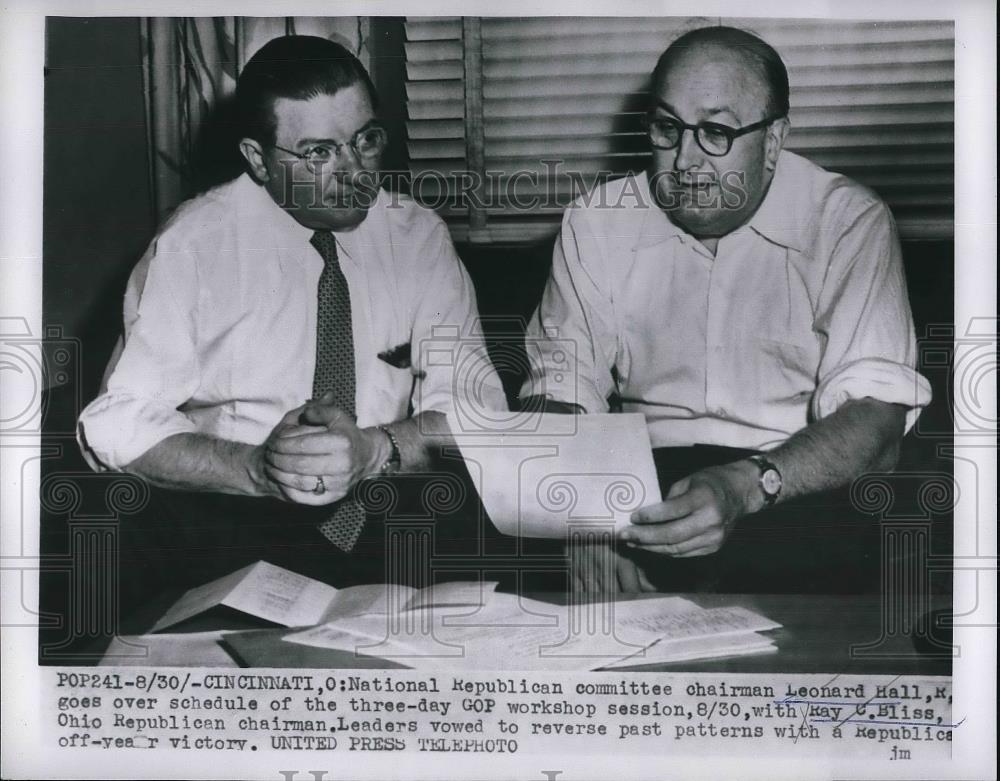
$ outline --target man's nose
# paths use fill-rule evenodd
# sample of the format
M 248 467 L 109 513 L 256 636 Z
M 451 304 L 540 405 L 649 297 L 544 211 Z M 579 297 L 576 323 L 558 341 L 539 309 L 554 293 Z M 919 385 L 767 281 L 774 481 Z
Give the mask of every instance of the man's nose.
M 685 128 L 682 132 L 676 152 L 675 163 L 675 168 L 680 171 L 686 171 L 699 165 L 703 159 L 703 152 L 697 142 L 696 135 L 697 131 Z

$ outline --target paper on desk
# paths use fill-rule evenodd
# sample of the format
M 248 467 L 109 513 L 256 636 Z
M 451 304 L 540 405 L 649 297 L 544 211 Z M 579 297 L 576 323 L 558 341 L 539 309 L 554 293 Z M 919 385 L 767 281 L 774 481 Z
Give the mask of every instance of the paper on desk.
M 670 663 L 693 660 L 775 652 L 778 647 L 768 638 L 755 633 L 749 633 L 745 635 L 728 635 L 672 641 L 662 640 L 636 653 L 605 665 L 602 669 L 612 669 L 645 665 Z
M 654 614 L 636 615 L 616 615 L 616 625 L 627 634 L 638 633 L 643 636 L 651 634 L 661 638 L 680 639 L 714 636 L 737 635 L 779 628 L 781 625 L 747 609 L 738 606 L 703 609 L 690 603 L 692 608 Z M 621 603 L 615 607 L 622 608 Z
M 621 414 L 568 415 L 544 414 L 524 417 L 516 431 L 487 431 L 485 426 L 474 432 L 452 415 L 448 421 L 487 512 L 497 529 L 505 534 L 532 537 L 563 537 L 573 523 L 590 524 L 604 522 L 617 529 L 628 525 L 631 513 L 641 507 L 659 502 L 661 498 L 644 416 L 637 413 Z
M 337 590 L 331 586 L 262 561 L 260 561 L 207 584 L 190 590 L 164 614 L 151 630 L 155 632 L 189 618 L 220 604 L 281 625 L 290 626 L 314 625 L 321 620 Z
M 216 631 L 172 634 L 117 636 L 111 641 L 98 666 L 127 666 L 164 667 L 168 666 L 235 667 L 239 666 L 219 643 L 228 632 L 224 630 Z
M 432 585 L 419 590 L 404 585 L 379 583 L 354 586 L 336 592 L 320 621 L 325 623 L 339 617 L 370 615 L 386 615 L 401 611 L 448 607 L 476 607 L 486 603 L 498 584 L 496 581 L 452 581 Z
M 422 614 L 432 622 L 422 626 L 390 624 L 388 616 L 358 616 L 287 635 L 285 641 L 318 647 L 346 650 L 355 654 L 389 659 L 419 670 L 496 670 L 583 671 L 640 649 L 623 646 L 605 654 L 583 653 L 587 649 L 566 643 L 566 625 L 532 626 L 489 625 L 467 626 L 446 626 L 439 615 L 429 612 Z
M 422 670 L 510 670 L 581 671 L 622 664 L 633 665 L 766 651 L 772 642 L 754 632 L 779 627 L 776 623 L 741 607 L 703 609 L 689 600 L 673 596 L 630 601 L 557 605 L 502 593 L 496 595 L 477 612 L 458 616 L 437 610 L 402 611 L 393 615 L 364 615 L 339 618 L 324 625 L 285 636 L 286 641 L 310 646 L 347 650 L 359 655 L 382 657 Z

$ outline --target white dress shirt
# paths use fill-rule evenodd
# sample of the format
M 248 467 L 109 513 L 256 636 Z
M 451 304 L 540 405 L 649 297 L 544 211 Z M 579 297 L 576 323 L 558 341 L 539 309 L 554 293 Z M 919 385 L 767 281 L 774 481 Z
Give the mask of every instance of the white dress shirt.
M 132 273 L 124 300 L 124 334 L 107 369 L 103 391 L 82 413 L 77 431 L 86 457 L 94 468 L 122 469 L 166 437 L 187 431 L 255 445 L 264 441 L 283 414 L 310 399 L 315 365 L 317 288 L 324 261 L 310 243 L 312 234 L 276 205 L 265 190 L 245 175 L 182 205 L 157 236 Z M 339 261 L 350 290 L 355 354 L 357 424 L 362 427 L 393 422 L 426 410 L 451 412 L 458 403 L 507 410 L 501 384 L 489 362 L 478 328 L 474 289 L 440 218 L 404 196 L 383 191 L 363 222 L 353 231 L 336 233 Z M 411 345 L 412 368 L 396 368 L 376 356 L 401 345 Z
M 552 272 L 539 307 L 528 328 L 527 346 L 533 369 L 521 393 L 581 404 L 589 412 L 607 411 L 609 394 L 617 390 L 625 410 L 645 413 L 653 447 L 709 444 L 769 450 L 814 420 L 828 416 L 848 400 L 867 397 L 908 406 L 907 427 L 930 399 L 929 383 L 915 371 L 915 341 L 898 239 L 890 211 L 872 192 L 785 150 L 780 156 L 772 184 L 757 212 L 746 225 L 719 240 L 716 255 L 672 223 L 652 199 L 646 174 L 612 181 L 577 201 L 566 213 L 554 252 Z

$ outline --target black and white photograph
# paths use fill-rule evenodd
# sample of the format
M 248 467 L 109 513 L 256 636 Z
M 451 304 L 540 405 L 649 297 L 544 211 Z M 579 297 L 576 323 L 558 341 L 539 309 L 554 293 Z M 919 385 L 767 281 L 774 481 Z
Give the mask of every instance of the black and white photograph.
M 996 6 L 972 2 L 954 7 L 845 4 L 620 5 L 288 4 L 14 6 L 2 13 L 3 249 L 2 359 L 4 777 L 377 778 L 995 778 L 996 480 Z

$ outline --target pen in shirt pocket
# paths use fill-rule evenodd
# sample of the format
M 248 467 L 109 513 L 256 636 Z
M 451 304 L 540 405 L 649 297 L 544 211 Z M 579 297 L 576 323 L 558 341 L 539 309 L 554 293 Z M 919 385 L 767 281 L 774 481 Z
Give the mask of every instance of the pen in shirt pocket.
M 378 353 L 377 357 L 384 362 L 396 368 L 403 369 L 410 369 L 412 375 L 418 379 L 422 379 L 426 378 L 426 372 L 422 370 L 414 370 L 412 365 L 411 344 L 407 342 L 398 345 L 390 349 Z

